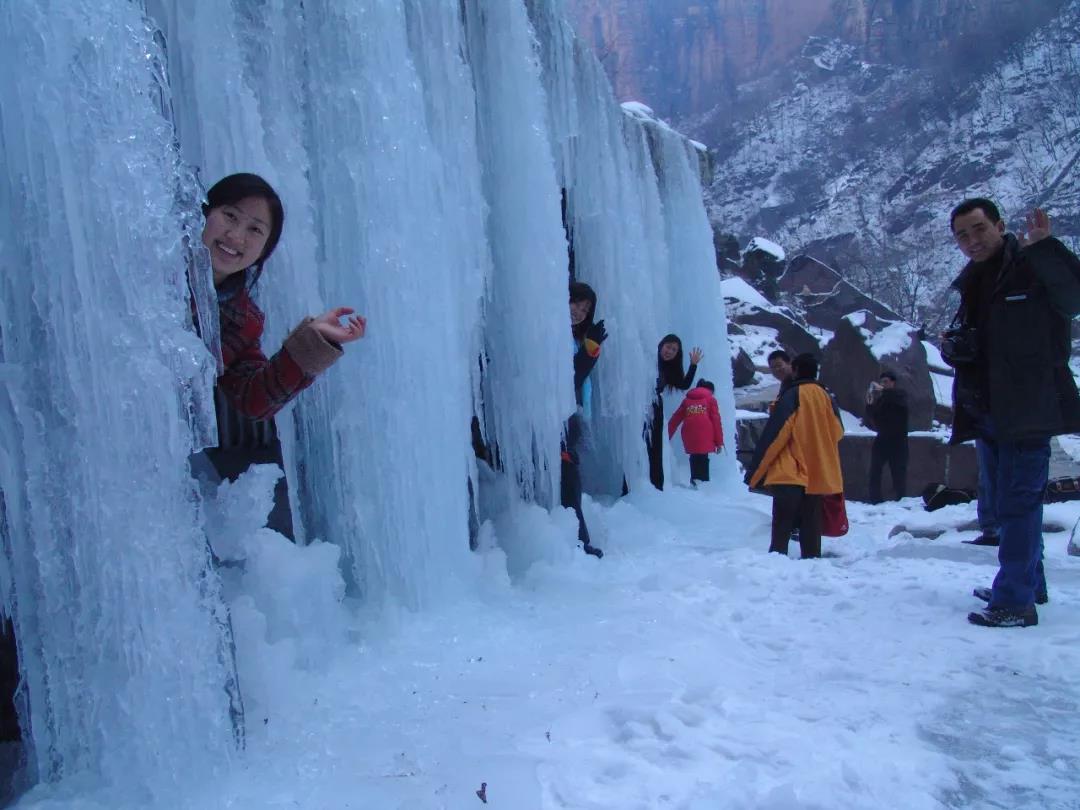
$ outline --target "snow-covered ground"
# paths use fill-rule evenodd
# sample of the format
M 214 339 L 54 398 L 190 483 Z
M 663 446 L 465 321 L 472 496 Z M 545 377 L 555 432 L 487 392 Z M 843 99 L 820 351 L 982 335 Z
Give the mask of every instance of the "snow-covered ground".
M 601 562 L 578 552 L 534 566 L 520 582 L 509 583 L 498 550 L 481 555 L 489 586 L 471 600 L 431 612 L 352 616 L 348 642 L 302 672 L 263 660 L 264 677 L 278 682 L 272 707 L 249 711 L 248 750 L 225 779 L 196 787 L 175 806 L 194 808 L 481 808 L 477 791 L 486 783 L 487 806 L 502 808 L 697 808 L 1076 808 L 1080 789 L 1080 633 L 1074 620 L 1080 599 L 1080 559 L 1066 556 L 1067 531 L 1045 534 L 1050 598 L 1037 628 L 998 630 L 969 626 L 964 615 L 980 607 L 970 589 L 992 582 L 995 550 L 960 543 L 975 533 L 956 528 L 974 520 L 973 504 L 925 514 L 918 499 L 882 506 L 849 505 L 852 530 L 846 538 L 825 541 L 828 558 L 806 562 L 767 554 L 770 499 L 758 495 L 676 487 L 662 494 L 645 487 L 607 508 L 589 502 L 589 517 L 608 554 Z M 117 806 L 40 793 L 27 798 L 28 808 L 79 808 Z M 1080 515 L 1080 503 L 1048 506 L 1046 522 L 1070 528 Z M 573 521 L 557 513 L 548 528 L 572 529 Z M 295 549 L 298 560 L 318 549 Z

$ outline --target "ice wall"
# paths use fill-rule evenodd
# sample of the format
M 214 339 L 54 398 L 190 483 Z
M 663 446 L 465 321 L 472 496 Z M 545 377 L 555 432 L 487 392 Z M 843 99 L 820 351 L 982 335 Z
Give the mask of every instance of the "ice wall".
M 299 538 L 339 545 L 350 591 L 369 606 L 429 607 L 469 592 L 481 568 L 468 548 L 468 479 L 477 477 L 468 424 L 475 414 L 500 461 L 495 476 L 514 501 L 557 502 L 560 431 L 574 407 L 567 291 L 568 249 L 559 202 L 565 188 L 578 277 L 594 286 L 611 336 L 596 371 L 590 486 L 608 495 L 645 474 L 641 429 L 653 391 L 656 339 L 669 330 L 706 349 L 729 428 L 733 424 L 724 316 L 692 152 L 675 132 L 621 113 L 595 60 L 575 44 L 555 0 L 306 0 L 236 0 L 214 4 L 169 0 L 39 3 L 10 0 L 0 14 L 0 251 L 4 272 L 0 285 L 0 490 L 5 508 L 0 593 L 18 628 L 25 680 L 23 698 L 42 779 L 87 773 L 165 795 L 182 763 L 188 780 L 230 758 L 222 600 L 208 563 L 200 500 L 190 481 L 188 455 L 216 439 L 208 403 L 216 359 L 191 329 L 190 282 L 206 344 L 214 346 L 215 307 L 200 243 L 199 189 L 234 171 L 258 171 L 278 189 L 286 209 L 285 231 L 256 293 L 268 317 L 264 346 L 271 353 L 300 318 L 343 303 L 369 317 L 368 336 L 278 418 Z
M 661 123 L 621 112 L 603 70 L 589 49 L 577 41 L 563 13 L 562 0 L 529 3 L 543 61 L 550 127 L 560 183 L 568 192 L 568 218 L 574 244 L 577 276 L 598 290 L 597 317 L 604 317 L 610 336 L 595 374 L 595 409 L 591 426 L 592 448 L 587 457 L 587 482 L 593 492 L 619 495 L 623 479 L 636 480 L 647 474 L 642 432 L 654 394 L 657 340 L 669 331 L 680 335 L 687 350 L 698 345 L 706 352 L 699 374 L 716 382 L 726 435 L 734 437 L 734 410 L 726 326 L 709 225 L 698 203 L 701 196 L 697 154 L 688 141 Z
M 0 361 L 5 372 L 0 397 L 0 486 L 4 507 L 4 553 L 0 558 L 3 611 L 15 621 L 22 672 L 21 717 L 41 779 L 94 774 L 119 784 L 134 774 L 150 774 L 160 802 L 182 781 L 208 775 L 227 761 L 232 745 L 226 698 L 221 615 L 186 459 L 195 446 L 214 437 L 209 400 L 216 364 L 190 326 L 185 240 L 198 235 L 197 188 L 175 152 L 161 53 L 135 5 L 102 1 L 89 13 L 78 4 L 7 3 L 0 15 L 0 146 L 0 329 Z

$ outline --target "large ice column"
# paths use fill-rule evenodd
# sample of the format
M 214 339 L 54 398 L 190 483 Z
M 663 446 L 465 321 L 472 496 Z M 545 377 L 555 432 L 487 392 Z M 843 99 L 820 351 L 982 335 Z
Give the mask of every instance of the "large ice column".
M 521 0 L 464 0 L 468 52 L 476 89 L 483 187 L 488 206 L 487 229 L 494 265 L 485 303 L 485 411 L 491 439 L 497 447 L 504 468 L 523 498 L 550 504 L 557 492 L 560 466 L 559 449 L 563 421 L 574 411 L 572 368 L 573 349 L 568 310 L 568 250 L 561 222 L 560 194 L 547 127 L 546 101 L 531 27 Z
M 727 449 L 723 461 L 715 464 L 714 480 L 731 483 L 736 479 L 734 447 L 735 435 L 735 410 L 726 315 L 710 228 L 702 201 L 698 147 L 660 122 L 645 122 L 662 203 L 669 263 L 667 282 L 670 289 L 672 317 L 677 317 L 684 346 L 700 346 L 706 351 L 706 361 L 713 360 L 701 373 L 715 383 Z
M 466 323 L 467 297 L 475 296 L 482 267 L 465 266 L 483 253 L 462 240 L 473 238 L 478 201 L 453 184 L 443 148 L 451 140 L 476 138 L 472 123 L 447 117 L 452 132 L 433 139 L 423 79 L 414 67 L 404 5 L 367 0 L 344 4 L 326 1 L 305 3 L 307 129 L 322 292 L 326 302 L 351 304 L 368 316 L 368 337 L 350 346 L 343 361 L 326 375 L 325 384 L 335 405 L 330 436 L 308 438 L 307 466 L 312 510 L 325 516 L 325 538 L 344 547 L 362 595 L 377 603 L 387 599 L 415 607 L 453 589 L 468 565 L 467 458 L 473 369 L 475 365 L 475 323 Z M 432 40 L 427 48 L 446 48 L 449 42 Z
M 20 643 L 23 713 L 41 779 L 92 773 L 133 789 L 152 787 L 145 804 L 167 804 L 172 788 L 210 774 L 228 759 L 232 744 L 220 618 L 187 460 L 194 446 L 212 437 L 212 413 L 206 408 L 215 371 L 213 359 L 191 328 L 184 239 L 197 238 L 196 224 L 186 214 L 195 203 L 194 182 L 178 170 L 165 81 L 156 71 L 164 60 L 136 5 L 125 2 L 47 4 L 11 0 L 0 18 L 0 235 L 3 393 L 0 400 L 0 478 L 6 514 L 1 577 Z
M 481 360 L 483 352 L 482 315 L 486 291 L 491 280 L 492 258 L 485 227 L 488 212 L 481 181 L 482 172 L 477 137 L 477 103 L 470 68 L 465 58 L 467 49 L 460 0 L 405 0 L 409 45 L 416 69 L 424 88 L 423 98 L 427 115 L 427 127 L 440 159 L 440 195 L 452 195 L 445 203 L 453 208 L 454 226 L 445 236 L 453 242 L 443 254 L 451 276 L 455 278 L 466 350 L 470 359 L 473 411 L 479 418 L 483 411 L 481 385 Z
M 666 240 L 661 235 L 652 164 L 632 161 L 626 141 L 626 120 L 594 55 L 577 41 L 562 14 L 561 2 L 532 2 L 530 6 L 543 60 L 551 132 L 560 181 L 567 192 L 567 218 L 575 253 L 576 276 L 594 287 L 598 294 L 597 316 L 604 318 L 610 335 L 594 375 L 591 449 L 586 458 L 587 483 L 592 491 L 618 496 L 624 480 L 643 478 L 646 468 L 642 430 L 654 393 L 656 340 L 670 329 L 666 295 L 652 293 L 658 271 L 667 268 Z

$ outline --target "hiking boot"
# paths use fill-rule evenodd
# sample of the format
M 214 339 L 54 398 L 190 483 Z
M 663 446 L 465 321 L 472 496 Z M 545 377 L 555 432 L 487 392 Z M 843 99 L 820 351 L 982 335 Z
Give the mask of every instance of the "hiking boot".
M 985 546 L 998 547 L 1000 542 L 998 535 L 983 533 L 980 536 L 973 540 L 966 540 L 961 542 L 979 546 Z
M 603 558 L 604 554 L 601 548 L 599 548 L 590 544 L 585 544 L 583 548 L 585 553 L 596 557 L 599 559 Z
M 992 588 L 988 587 L 976 587 L 973 591 L 973 595 L 977 598 L 989 604 L 992 594 Z M 1044 592 L 1042 593 L 1037 593 L 1034 600 L 1036 605 L 1045 605 L 1048 601 L 1048 594 Z
M 1034 626 L 1038 624 L 1038 617 L 1035 607 L 1024 609 L 990 608 L 981 611 L 969 613 L 967 618 L 969 622 L 975 625 L 987 627 L 1023 627 Z

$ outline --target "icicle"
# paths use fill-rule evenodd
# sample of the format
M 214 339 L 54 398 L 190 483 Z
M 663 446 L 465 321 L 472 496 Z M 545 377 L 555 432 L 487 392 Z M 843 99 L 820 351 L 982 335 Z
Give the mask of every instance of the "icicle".
M 19 370 L 4 388 L 0 413 L 0 485 L 6 506 L 5 547 L 10 579 L 9 603 L 17 629 L 34 756 L 41 779 L 92 773 L 131 790 L 150 789 L 160 802 L 182 783 L 211 774 L 228 758 L 231 747 L 222 634 L 188 467 L 188 454 L 208 437 L 214 361 L 192 329 L 185 239 L 191 242 L 191 222 L 177 212 L 177 190 L 190 187 L 177 170 L 173 128 L 163 113 L 158 66 L 164 58 L 135 7 L 125 2 L 59 4 L 44 10 L 37 3 L 11 2 L 0 17 L 0 52 L 6 65 L 1 91 L 0 247 L 4 267 L 0 312 L 3 364 Z

